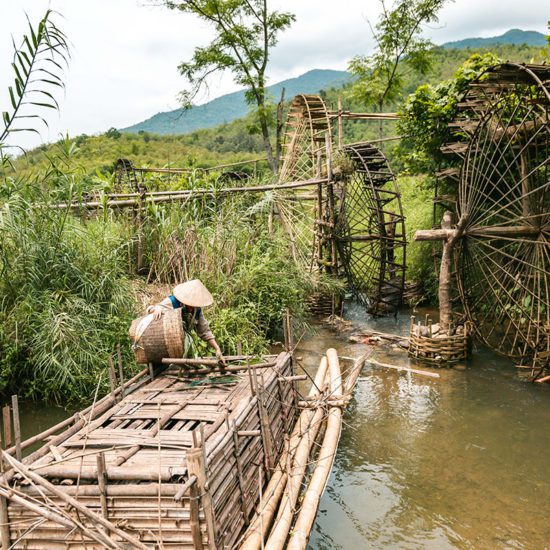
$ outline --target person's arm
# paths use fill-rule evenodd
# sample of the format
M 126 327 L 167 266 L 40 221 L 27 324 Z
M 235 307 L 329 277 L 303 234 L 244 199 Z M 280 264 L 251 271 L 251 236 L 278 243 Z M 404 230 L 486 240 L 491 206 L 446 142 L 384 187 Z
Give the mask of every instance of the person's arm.
M 196 331 L 198 336 L 210 346 L 215 352 L 216 356 L 220 362 L 225 363 L 225 360 L 222 353 L 221 349 L 216 340 L 215 337 L 210 329 L 208 322 L 201 311 L 201 312 L 197 320 Z
M 166 309 L 173 309 L 174 305 L 171 299 L 167 297 L 159 303 L 153 306 L 149 306 L 146 310 L 148 314 L 153 314 L 154 319 L 159 319 L 162 315 L 163 311 Z

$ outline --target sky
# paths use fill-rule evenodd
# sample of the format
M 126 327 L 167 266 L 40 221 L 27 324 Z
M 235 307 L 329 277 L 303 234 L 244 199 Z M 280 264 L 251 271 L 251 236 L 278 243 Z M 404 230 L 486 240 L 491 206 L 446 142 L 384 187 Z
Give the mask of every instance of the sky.
M 125 127 L 141 121 L 157 113 L 178 108 L 177 94 L 187 85 L 177 71 L 178 63 L 190 58 L 195 47 L 206 44 L 212 36 L 210 29 L 191 15 L 183 14 L 153 5 L 154 0 L 0 0 L 0 110 L 5 110 L 9 104 L 7 86 L 11 84 L 12 36 L 18 44 L 27 27 L 26 13 L 33 22 L 38 21 L 49 7 L 58 12 L 56 23 L 63 29 L 71 44 L 71 61 L 65 75 L 66 91 L 60 98 L 61 113 L 48 113 L 49 129 L 43 129 L 40 136 L 30 134 L 17 136 L 17 144 L 26 147 L 58 139 L 65 132 L 71 135 L 100 133 L 111 127 Z M 373 44 L 368 22 L 376 22 L 380 5 L 378 0 L 269 0 L 270 8 L 293 12 L 298 18 L 291 28 L 282 34 L 271 56 L 268 72 L 269 84 L 297 76 L 311 69 L 346 69 L 348 61 L 355 55 L 371 53 Z M 498 35 L 511 28 L 546 32 L 546 22 L 550 17 L 550 0 L 455 0 L 441 9 L 439 21 L 424 29 L 424 35 L 437 43 L 471 37 L 486 37 Z M 212 77 L 208 90 L 199 100 L 206 101 L 237 89 L 229 74 Z

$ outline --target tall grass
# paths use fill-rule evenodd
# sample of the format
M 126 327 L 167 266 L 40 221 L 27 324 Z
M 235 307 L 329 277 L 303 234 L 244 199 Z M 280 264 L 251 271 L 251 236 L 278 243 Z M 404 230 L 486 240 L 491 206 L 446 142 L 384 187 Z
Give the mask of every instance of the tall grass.
M 131 291 L 126 275 L 123 251 L 128 245 L 118 232 L 116 225 L 93 221 L 84 224 L 67 213 L 44 207 L 38 208 L 17 194 L 4 204 L 0 216 L 0 370 L 0 392 L 16 391 L 27 396 L 59 401 L 86 398 L 96 381 L 99 371 L 104 369 L 117 341 L 125 340 L 127 324 L 132 317 L 133 303 Z
M 305 302 L 308 295 L 322 286 L 338 285 L 300 270 L 290 258 L 287 239 L 279 227 L 268 232 L 267 217 L 272 199 L 270 195 L 258 196 L 204 197 L 181 204 L 148 207 L 141 229 L 145 268 L 139 276 L 135 274 L 135 253 L 138 234 L 131 211 L 78 216 L 47 206 L 48 201 L 80 194 L 83 185 L 78 172 L 51 170 L 48 176 L 52 191 L 45 192 L 49 186 L 26 181 L 6 194 L 0 212 L 0 393 L 16 392 L 32 398 L 64 402 L 89 398 L 118 341 L 123 344 L 127 360 L 132 357 L 127 334 L 129 323 L 144 307 L 139 301 L 140 290 L 150 294 L 161 288 L 165 296 L 172 285 L 190 278 L 200 278 L 212 291 L 216 304 L 205 312 L 225 354 L 234 354 L 239 343 L 245 352 L 264 352 L 273 338 L 279 337 L 282 313 L 288 308 L 298 322 L 304 319 Z M 207 351 L 205 343 L 196 339 L 195 352 L 200 355 Z

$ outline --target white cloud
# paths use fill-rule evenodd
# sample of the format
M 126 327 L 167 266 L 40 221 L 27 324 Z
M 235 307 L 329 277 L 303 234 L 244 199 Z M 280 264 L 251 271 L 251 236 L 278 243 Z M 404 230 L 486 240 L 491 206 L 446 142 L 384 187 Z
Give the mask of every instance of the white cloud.
M 7 104 L 7 86 L 11 78 L 9 67 L 12 52 L 11 35 L 18 39 L 26 28 L 25 12 L 36 22 L 48 6 L 64 15 L 59 22 L 73 45 L 72 58 L 67 77 L 67 88 L 60 115 L 50 117 L 50 131 L 43 132 L 42 139 L 49 142 L 68 130 L 71 135 L 104 131 L 112 126 L 123 127 L 147 118 L 158 112 L 177 108 L 176 95 L 185 85 L 177 70 L 178 63 L 190 57 L 195 46 L 206 43 L 212 35 L 210 29 L 191 16 L 148 5 L 145 0 L 23 0 L 8 3 L 4 0 L 0 22 L 0 109 Z M 345 69 L 350 58 L 359 53 L 367 53 L 373 46 L 367 19 L 375 22 L 379 8 L 378 0 L 340 0 L 334 3 L 323 0 L 271 0 L 271 6 L 294 12 L 297 17 L 296 23 L 280 37 L 279 43 L 273 54 L 269 69 L 270 83 L 298 75 L 312 68 L 328 68 Z M 512 27 L 544 31 L 550 10 L 547 0 L 458 0 L 442 9 L 439 25 L 426 29 L 426 34 L 437 43 L 468 37 L 497 35 Z M 237 89 L 229 74 L 212 78 L 206 100 Z M 36 138 L 27 135 L 23 145 L 36 144 Z

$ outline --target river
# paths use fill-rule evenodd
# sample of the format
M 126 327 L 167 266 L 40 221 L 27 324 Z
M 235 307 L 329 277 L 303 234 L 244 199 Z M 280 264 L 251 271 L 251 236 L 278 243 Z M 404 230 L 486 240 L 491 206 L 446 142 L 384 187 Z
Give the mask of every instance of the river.
M 493 548 L 541 549 L 550 547 L 550 527 L 544 515 L 550 500 L 549 460 L 550 456 L 550 389 L 518 380 L 511 362 L 483 349 L 476 349 L 473 360 L 467 363 L 464 370 L 441 369 L 439 380 L 366 366 L 358 382 L 354 399 L 344 416 L 345 422 L 334 468 L 324 495 L 310 543 L 310 549 L 402 549 Z M 320 353 L 333 346 L 344 356 L 358 356 L 365 347 L 361 344 L 351 344 L 348 337 L 323 326 L 316 326 L 300 345 L 297 353 L 306 369 L 313 373 L 317 367 Z M 41 431 L 74 411 L 26 404 L 22 408 L 22 430 L 25 437 Z M 370 321 L 356 305 L 346 313 L 356 328 L 364 327 L 406 335 L 409 315 Z M 381 361 L 409 365 L 405 352 L 384 346 L 376 351 L 374 357 Z

